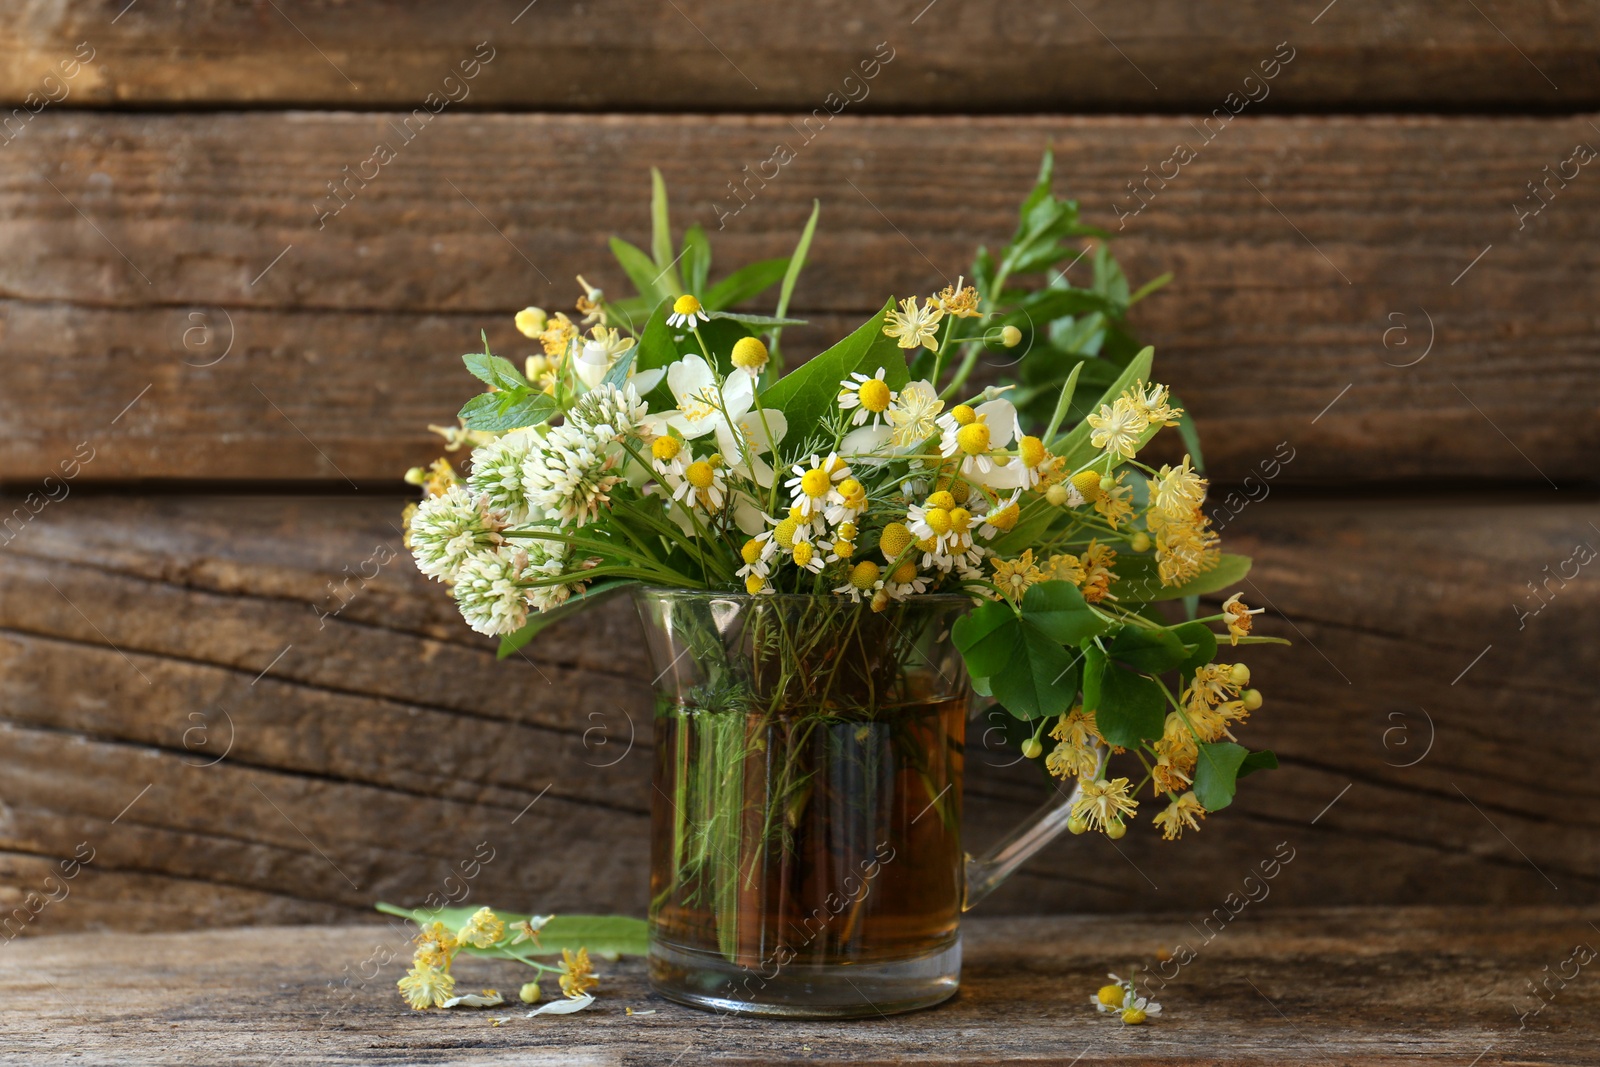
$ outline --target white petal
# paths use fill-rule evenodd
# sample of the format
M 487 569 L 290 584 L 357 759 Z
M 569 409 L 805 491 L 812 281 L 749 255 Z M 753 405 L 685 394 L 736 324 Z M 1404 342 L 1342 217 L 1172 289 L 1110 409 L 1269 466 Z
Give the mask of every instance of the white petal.
M 668 366 L 666 373 L 669 388 L 681 407 L 687 402 L 694 401 L 697 395 L 716 385 L 710 368 L 701 356 L 690 354 Z
M 762 532 L 766 528 L 765 515 L 760 509 L 741 494 L 734 500 L 733 511 L 734 519 L 736 524 L 742 532 L 749 536 L 753 536 Z
M 494 1007 L 505 1003 L 504 997 L 495 992 L 492 996 L 477 994 L 467 994 L 449 998 L 440 1005 L 443 1008 L 452 1008 L 460 1006 L 473 1007 Z
M 870 425 L 853 430 L 845 436 L 840 446 L 840 453 L 851 457 L 849 463 L 861 462 L 870 463 L 877 461 L 860 459 L 862 455 L 870 453 L 884 453 L 887 459 L 887 449 L 892 433 L 892 428 L 884 425 Z
M 666 374 L 666 368 L 653 368 L 648 370 L 638 371 L 630 379 L 638 394 L 642 397 L 654 390 Z
M 754 402 L 755 391 L 754 380 L 750 373 L 742 368 L 735 368 L 725 381 L 722 391 L 722 397 L 727 416 L 735 421 L 751 409 Z
M 1007 447 L 1017 434 L 1018 426 L 1018 417 L 1014 405 L 1008 400 L 1001 398 L 979 405 L 975 410 L 978 415 L 983 416 L 990 429 L 990 447 L 997 449 Z
M 594 1002 L 595 997 L 589 994 L 585 994 L 577 998 L 570 998 L 559 1000 L 553 1000 L 534 1009 L 527 1013 L 527 1017 L 548 1014 L 569 1014 L 585 1009 Z
M 991 470 L 979 473 L 972 479 L 981 485 L 997 489 L 1014 489 L 1024 487 L 1026 471 L 1020 460 L 997 460 Z

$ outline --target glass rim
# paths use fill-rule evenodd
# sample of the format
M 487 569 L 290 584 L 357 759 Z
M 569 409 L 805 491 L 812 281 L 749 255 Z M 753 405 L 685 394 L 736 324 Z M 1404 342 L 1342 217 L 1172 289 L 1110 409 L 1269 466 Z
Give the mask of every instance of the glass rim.
M 657 598 L 678 597 L 701 599 L 716 599 L 749 602 L 809 602 L 836 601 L 842 604 L 851 603 L 846 596 L 830 593 L 769 593 L 751 594 L 747 592 L 732 590 L 693 589 L 639 584 L 631 590 L 634 596 L 646 595 Z M 892 603 L 904 605 L 925 604 L 932 606 L 956 603 L 973 604 L 975 599 L 966 593 L 922 593 Z

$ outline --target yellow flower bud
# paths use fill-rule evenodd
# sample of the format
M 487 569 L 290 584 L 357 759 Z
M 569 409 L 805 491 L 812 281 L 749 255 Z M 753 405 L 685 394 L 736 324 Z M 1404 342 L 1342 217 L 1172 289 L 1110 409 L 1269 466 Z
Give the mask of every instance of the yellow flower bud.
M 1087 823 L 1085 819 L 1079 816 L 1069 816 L 1067 824 L 1067 828 L 1073 835 L 1080 835 L 1087 831 Z
M 663 436 L 658 438 L 652 443 L 651 450 L 654 458 L 663 461 L 671 461 L 682 451 L 682 442 L 672 436 Z
M 1109 493 L 1116 488 L 1117 482 L 1116 478 L 1112 474 L 1108 473 L 1100 476 L 1098 480 L 1098 488 L 1103 493 Z
M 1149 550 L 1152 543 L 1148 534 L 1143 531 L 1136 531 L 1130 540 L 1130 548 L 1137 553 L 1142 553 Z
M 799 525 L 799 520 L 792 516 L 778 523 L 773 532 L 773 539 L 780 547 L 788 549 L 793 547 L 795 535 Z
M 1022 754 L 1025 758 L 1034 759 L 1042 754 L 1043 747 L 1040 741 L 1036 738 L 1031 737 L 1024 741 L 1021 747 Z
M 958 533 L 963 532 L 970 528 L 972 521 L 971 513 L 966 509 L 959 506 L 949 511 L 949 518 L 950 528 Z
M 1248 665 L 1241 662 L 1232 664 L 1229 670 L 1229 679 L 1234 685 L 1242 687 L 1248 686 L 1251 678 L 1251 673 Z
M 853 542 L 843 538 L 839 538 L 833 542 L 833 553 L 842 559 L 847 559 L 853 556 L 855 546 Z
M 681 315 L 692 315 L 701 311 L 702 305 L 693 294 L 684 294 L 676 299 L 673 306 L 674 313 Z
M 793 558 L 796 565 L 804 567 L 812 561 L 815 551 L 814 546 L 809 542 L 801 541 L 794 543 L 792 550 Z
M 891 400 L 891 391 L 885 382 L 879 379 L 870 379 L 859 386 L 858 395 L 861 406 L 870 412 L 881 413 L 887 409 Z
M 542 996 L 542 991 L 536 981 L 523 984 L 519 991 L 519 998 L 523 1003 L 530 1004 L 538 1002 Z
M 414 486 L 418 486 L 422 485 L 427 475 L 426 469 L 422 467 L 412 467 L 405 472 L 404 479 L 406 483 Z
M 1088 503 L 1093 503 L 1098 497 L 1100 493 L 1100 477 L 1097 472 L 1090 470 L 1079 472 L 1071 477 L 1071 481 Z
M 1263 700 L 1261 692 L 1257 689 L 1247 689 L 1241 695 L 1241 699 L 1244 706 L 1247 710 L 1252 711 L 1258 710 L 1262 706 Z
M 1124 991 L 1122 986 L 1115 984 L 1108 984 L 1098 989 L 1097 998 L 1100 1003 L 1108 1007 L 1114 1007 L 1120 1005 L 1124 999 Z
M 858 532 L 856 523 L 849 521 L 839 524 L 837 531 L 839 538 L 844 540 L 853 541 L 856 537 Z
M 913 581 L 917 576 L 917 568 L 914 562 L 908 559 L 901 564 L 892 574 L 892 580 L 897 583 L 904 584 Z
M 543 309 L 531 306 L 523 309 L 515 315 L 515 325 L 519 332 L 531 339 L 536 339 L 545 330 L 549 316 Z
M 753 596 L 759 594 L 765 586 L 765 580 L 757 574 L 751 574 L 746 577 L 746 589 L 748 594 Z
M 989 451 L 991 436 L 989 428 L 984 422 L 974 422 L 962 427 L 956 434 L 956 442 L 961 451 L 968 455 L 977 455 Z
M 975 411 L 971 406 L 964 404 L 958 404 L 951 409 L 950 414 L 955 423 L 959 426 L 965 427 L 975 422 L 977 417 Z
M 957 502 L 952 492 L 942 490 L 932 494 L 926 501 L 925 506 L 931 508 L 941 508 L 947 510 L 956 506 Z
M 769 358 L 768 349 L 760 339 L 755 337 L 744 337 L 735 342 L 731 355 L 731 360 L 734 366 L 754 372 L 758 372 L 766 366 Z
M 1018 444 L 1018 453 L 1025 465 L 1030 468 L 1036 467 L 1044 461 L 1046 453 L 1043 443 L 1038 437 L 1029 435 L 1022 437 Z
M 1001 330 L 1001 343 L 1007 348 L 1013 348 L 1022 341 L 1022 333 L 1019 328 L 1013 325 L 1006 325 Z
M 1064 485 L 1057 483 L 1049 486 L 1045 492 L 1046 500 L 1053 506 L 1060 507 L 1066 505 L 1069 494 Z
M 850 572 L 850 584 L 857 589 L 864 591 L 872 588 L 879 579 L 881 570 L 876 562 L 869 560 L 863 560 L 855 565 Z
M 746 564 L 754 564 L 760 558 L 763 546 L 761 542 L 753 538 L 746 541 L 741 548 L 741 557 Z
M 1105 832 L 1107 837 L 1112 840 L 1119 840 L 1124 837 L 1127 831 L 1126 825 L 1120 820 L 1113 820 L 1106 824 Z

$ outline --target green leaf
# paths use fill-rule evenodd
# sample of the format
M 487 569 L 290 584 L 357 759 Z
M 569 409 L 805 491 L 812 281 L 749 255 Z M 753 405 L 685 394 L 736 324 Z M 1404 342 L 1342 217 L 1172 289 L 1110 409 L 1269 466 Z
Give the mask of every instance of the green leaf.
M 1086 603 L 1077 587 L 1067 581 L 1048 581 L 1035 584 L 1028 589 L 1023 598 L 1021 619 L 1024 624 L 1036 628 L 1059 644 L 1076 646 L 1082 641 L 1104 632 L 1107 625 Z
M 1216 635 L 1206 624 L 1198 622 L 1188 622 L 1175 627 L 1172 632 L 1190 651 L 1178 667 L 1182 675 L 1181 685 L 1186 685 L 1198 667 L 1208 664 L 1215 658 L 1217 647 Z
M 1086 642 L 1083 646 L 1084 660 L 1081 685 L 1083 696 L 1082 709 L 1092 714 L 1099 708 L 1103 687 L 1103 679 L 1108 663 L 1106 655 L 1094 642 Z
M 531 614 L 522 628 L 501 637 L 496 659 L 503 660 L 516 653 L 547 627 L 567 617 L 640 583 L 635 579 L 607 578 L 595 581 L 585 589 L 570 595 L 566 601 L 552 610 Z
M 548 420 L 558 410 L 553 398 L 542 392 L 534 392 L 523 386 L 501 392 L 479 394 L 467 402 L 458 412 L 458 416 L 466 426 L 472 429 L 501 432 L 538 425 Z
M 505 390 L 517 387 L 528 387 L 530 384 L 526 377 L 508 360 L 486 352 L 482 353 L 467 353 L 462 356 L 463 362 L 472 375 L 489 385 Z
M 703 228 L 698 223 L 693 225 L 686 231 L 684 253 L 681 261 L 688 291 L 697 294 L 703 294 L 706 289 L 712 258 L 709 240 Z
M 1127 302 L 1129 306 L 1137 303 L 1170 283 L 1174 277 L 1173 273 L 1166 272 L 1142 286 L 1128 298 Z
M 1018 718 L 1030 719 L 1059 714 L 1070 708 L 1078 688 L 1078 655 L 1035 626 L 1018 624 L 1017 631 L 1023 639 L 1015 645 L 1011 661 L 1002 671 L 990 677 L 994 697 Z
M 508 925 L 507 936 L 502 943 L 487 949 L 464 946 L 466 952 L 492 958 L 513 958 L 517 955 L 537 956 L 558 954 L 564 949 L 587 948 L 591 954 L 609 957 L 621 955 L 646 955 L 648 951 L 648 927 L 644 920 L 623 916 L 593 915 L 556 915 L 541 927 L 539 944 L 523 943 L 513 948 L 509 946 L 511 924 L 530 919 L 529 915 L 494 909 L 498 917 Z M 419 924 L 439 921 L 452 933 L 463 927 L 477 908 L 467 907 L 408 909 L 381 902 L 375 906 L 379 912 L 408 919 Z
M 786 313 L 800 273 L 804 266 L 820 215 L 820 200 L 814 199 L 813 209 L 795 249 L 791 256 L 782 280 L 776 313 L 780 318 Z
M 619 237 L 612 236 L 609 242 L 612 252 L 640 295 L 653 305 L 665 299 L 670 299 L 675 295 L 668 285 L 663 284 L 663 275 L 651 259 L 640 249 Z
M 1278 769 L 1279 764 L 1275 754 L 1268 749 L 1250 753 L 1244 759 L 1235 778 L 1242 778 L 1258 770 Z
M 1014 609 L 1006 602 L 990 601 L 960 617 L 952 627 L 951 636 L 958 649 L 962 652 L 969 674 L 975 677 L 990 677 L 1004 670 L 1010 662 L 1015 648 L 1021 641 L 1020 624 Z
M 1192 458 L 1194 469 L 1203 474 L 1205 469 L 1204 458 L 1197 429 L 1187 407 L 1176 394 L 1169 394 L 1170 403 L 1184 411 L 1179 418 L 1177 428 L 1185 448 Z
M 808 320 L 803 320 L 779 317 L 718 311 L 708 313 L 711 320 L 728 320 L 747 325 L 773 327 L 771 326 L 806 325 Z
M 1208 812 L 1215 812 L 1231 804 L 1236 790 L 1236 778 L 1249 751 L 1242 746 L 1231 742 L 1200 743 L 1193 788 L 1196 798 Z
M 1067 434 L 1051 444 L 1051 451 L 1064 457 L 1070 469 L 1076 470 L 1101 452 L 1091 445 L 1089 439 L 1092 429 L 1087 422 L 1082 422 Z M 1153 347 L 1147 346 L 1133 358 L 1122 372 L 1105 390 L 1097 403 L 1091 406 L 1091 410 L 1097 410 L 1100 405 L 1111 403 L 1137 380 L 1149 378 L 1154 351 Z M 1156 426 L 1146 432 L 1153 436 Z
M 904 358 L 894 341 L 882 333 L 883 316 L 891 305 L 887 301 L 884 308 L 844 339 L 780 379 L 762 394 L 761 405 L 783 411 L 791 427 L 813 427 L 824 419 L 835 404 L 840 382 L 853 372 L 874 373 L 879 366 L 886 367 L 886 381 L 893 390 L 906 384 L 908 378 Z
M 652 253 L 658 276 L 672 295 L 681 295 L 684 289 L 675 266 L 668 210 L 668 200 L 664 181 L 658 168 L 651 167 L 652 185 L 651 209 L 652 231 Z
M 1050 421 L 1041 438 L 1047 443 L 1053 440 L 1069 409 L 1076 389 L 1076 385 L 1086 361 L 1079 361 L 1074 366 L 1063 384 Z
M 790 266 L 791 260 L 787 258 L 777 258 L 755 262 L 738 269 L 711 287 L 702 298 L 703 305 L 712 312 L 732 306 L 753 298 L 770 287 L 782 278 Z
M 1111 658 L 1144 674 L 1155 675 L 1176 667 L 1186 658 L 1188 651 L 1182 641 L 1167 630 L 1125 625 L 1110 638 L 1107 650 Z
M 601 383 L 603 385 L 609 385 L 620 389 L 626 384 L 631 370 L 638 353 L 638 345 L 635 344 L 619 357 L 608 370 Z
M 1108 744 L 1127 748 L 1136 747 L 1141 740 L 1152 740 L 1161 736 L 1165 721 L 1166 700 L 1158 684 L 1152 680 L 1112 663 L 1106 667 L 1101 682 L 1100 699 L 1095 711 L 1097 728 Z
M 1244 579 L 1251 567 L 1251 557 L 1234 554 L 1222 553 L 1216 566 L 1183 584 L 1170 586 L 1161 583 L 1156 561 L 1150 556 L 1122 555 L 1113 566 L 1119 578 L 1113 587 L 1116 594 L 1123 599 L 1146 603 L 1214 592 L 1235 585 Z

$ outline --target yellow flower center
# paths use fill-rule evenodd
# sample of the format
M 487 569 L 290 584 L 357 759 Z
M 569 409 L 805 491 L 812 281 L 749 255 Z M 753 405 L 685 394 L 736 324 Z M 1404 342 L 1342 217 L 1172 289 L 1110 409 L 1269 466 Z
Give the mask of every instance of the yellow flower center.
M 853 478 L 847 478 L 839 484 L 839 493 L 849 502 L 864 494 L 864 488 L 858 480 Z
M 789 508 L 788 517 L 797 521 L 802 521 L 805 517 L 799 505 L 794 505 Z
M 840 524 L 838 528 L 838 536 L 844 540 L 853 541 L 857 534 L 857 525 L 853 522 L 847 521 Z
M 955 503 L 965 503 L 970 495 L 971 487 L 967 482 L 945 478 L 940 481 L 938 488 L 949 493 L 952 499 L 951 507 Z
M 1135 1007 L 1123 1010 L 1121 1014 L 1121 1021 L 1127 1025 L 1139 1025 L 1147 1021 L 1147 1015 L 1145 1011 Z
M 820 468 L 813 468 L 802 475 L 800 486 L 803 493 L 813 498 L 825 496 L 830 489 L 831 481 L 828 472 Z
M 871 560 L 863 560 L 855 565 L 850 572 L 850 584 L 857 589 L 864 591 L 872 588 L 879 578 L 881 573 L 879 566 Z
M 685 294 L 676 299 L 673 306 L 673 311 L 680 315 L 690 315 L 701 311 L 702 305 L 693 294 Z
M 950 414 L 957 425 L 964 427 L 975 423 L 977 418 L 976 412 L 971 406 L 964 404 L 959 404 L 952 408 Z
M 903 523 L 892 522 L 885 527 L 880 537 L 879 547 L 887 560 L 895 560 L 908 546 L 912 540 L 911 532 Z
M 851 540 L 840 538 L 834 542 L 833 549 L 834 554 L 843 559 L 847 559 L 854 555 L 855 546 Z
M 748 539 L 741 548 L 741 557 L 746 564 L 755 564 L 761 556 L 762 548 L 762 543 L 754 539 Z
M 799 525 L 799 520 L 794 517 L 790 517 L 778 523 L 773 532 L 773 539 L 780 547 L 791 548 L 794 543 L 794 537 Z
M 974 422 L 963 426 L 957 433 L 956 441 L 959 448 L 968 455 L 975 455 L 989 451 L 990 433 L 988 426 L 982 422 Z
M 755 595 L 761 592 L 765 585 L 765 580 L 757 574 L 752 574 L 746 577 L 746 589 L 748 594 Z
M 891 398 L 891 392 L 886 383 L 880 379 L 870 379 L 860 385 L 858 392 L 861 405 L 870 412 L 880 413 L 887 409 Z
M 760 339 L 753 337 L 744 337 L 735 342 L 731 355 L 731 361 L 735 366 L 749 370 L 758 370 L 766 365 L 769 357 L 767 348 Z
M 663 436 L 656 439 L 651 446 L 653 458 L 663 461 L 669 461 L 675 458 L 681 451 L 682 445 L 679 440 L 670 436 Z
M 952 524 L 952 514 L 949 510 L 938 507 L 926 509 L 924 516 L 924 521 L 937 535 L 942 536 L 950 531 Z
M 690 464 L 685 473 L 686 478 L 694 488 L 702 490 L 708 489 L 713 484 L 714 472 L 712 466 L 703 459 Z
M 931 508 L 942 508 L 947 510 L 955 506 L 957 502 L 952 493 L 947 491 L 939 491 L 932 494 L 927 500 L 925 506 Z
M 1070 480 L 1084 498 L 1086 502 L 1093 503 L 1100 493 L 1100 477 L 1097 471 L 1087 470 L 1073 475 Z
M 958 533 L 963 533 L 970 528 L 972 521 L 971 513 L 965 508 L 958 507 L 953 509 L 948 513 L 949 525 L 951 529 Z
M 1023 436 L 1019 442 L 1018 447 L 1019 454 L 1024 464 L 1030 468 L 1036 467 L 1044 461 L 1046 453 L 1043 443 L 1039 438 L 1032 436 Z
M 906 560 L 893 572 L 892 580 L 900 584 L 910 583 L 917 577 L 917 568 L 911 560 Z
M 922 551 L 926 553 L 933 552 L 937 543 L 936 538 L 932 537 L 928 537 L 917 541 L 917 547 Z
M 794 562 L 798 565 L 804 567 L 812 561 L 814 554 L 814 547 L 808 542 L 795 542 L 792 549 Z
M 988 516 L 986 520 L 988 524 L 1001 531 L 1008 532 L 1014 527 L 1019 517 L 1019 508 L 1015 503 L 1011 503 Z
M 1100 1003 L 1108 1007 L 1114 1007 L 1121 1004 L 1124 998 L 1124 990 L 1120 985 L 1108 984 L 1098 989 L 1097 998 Z

